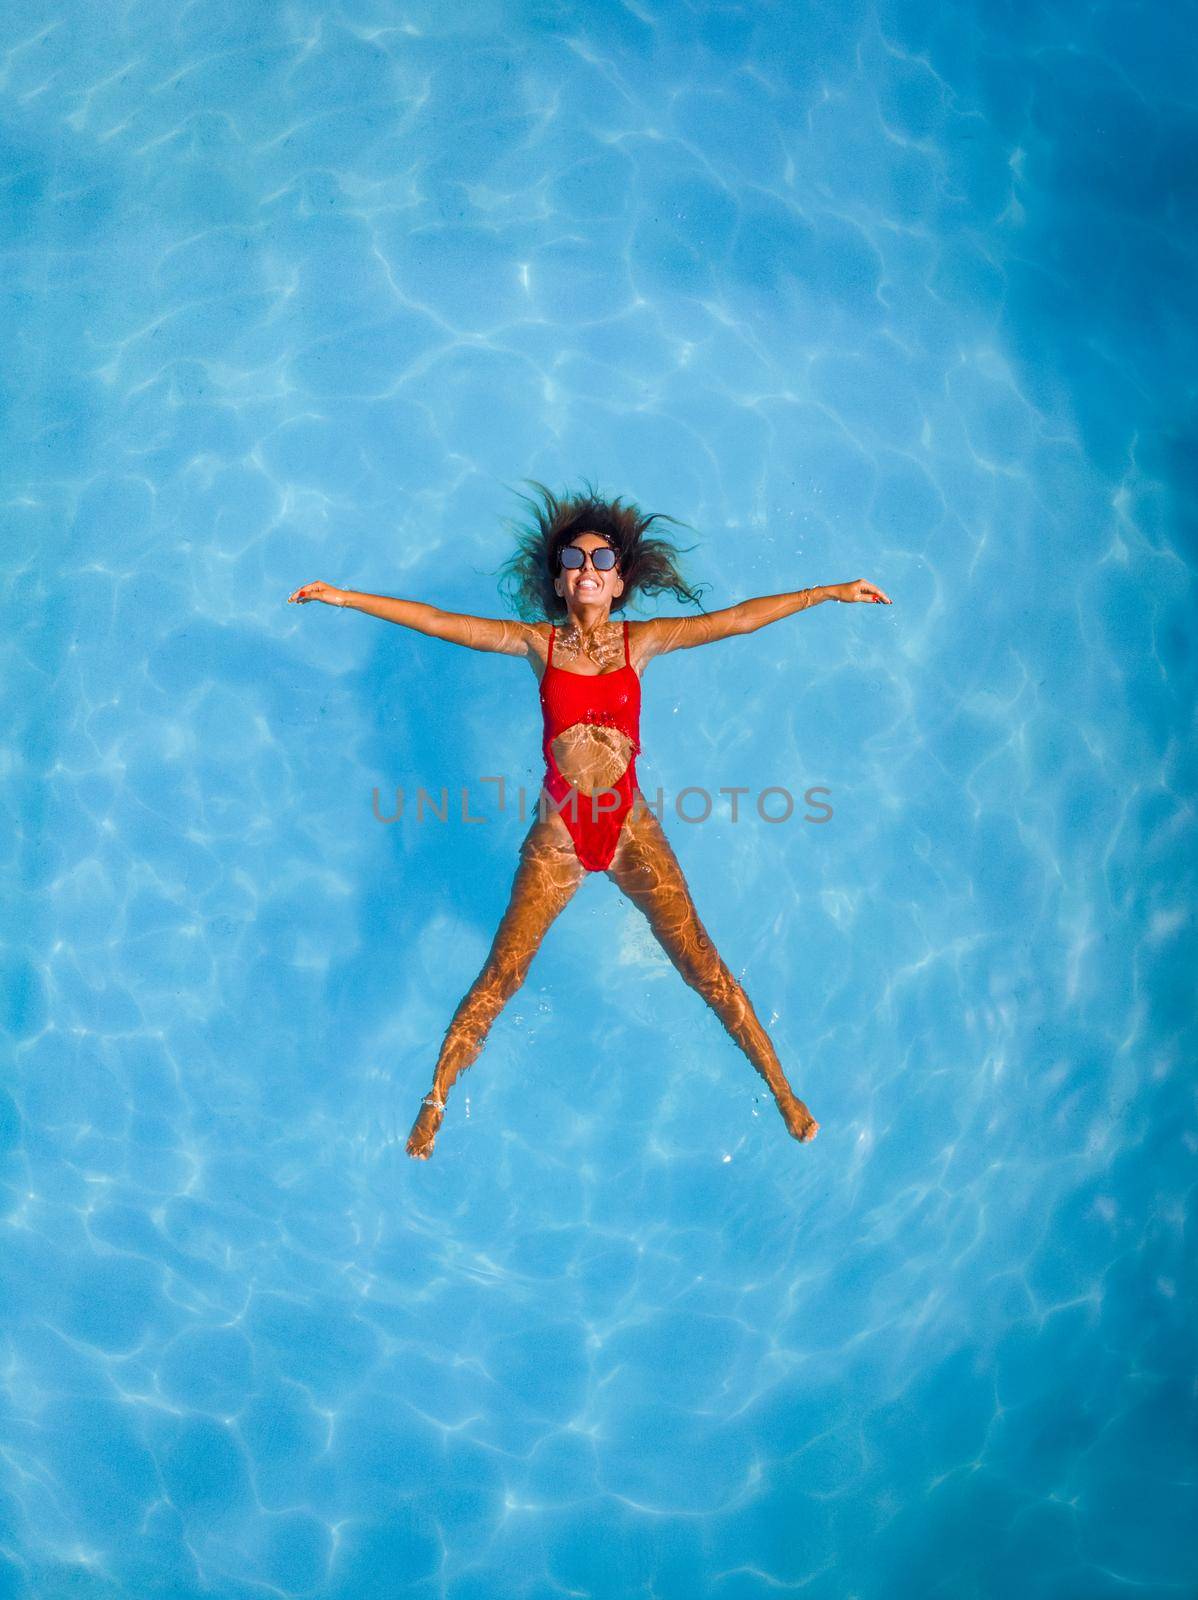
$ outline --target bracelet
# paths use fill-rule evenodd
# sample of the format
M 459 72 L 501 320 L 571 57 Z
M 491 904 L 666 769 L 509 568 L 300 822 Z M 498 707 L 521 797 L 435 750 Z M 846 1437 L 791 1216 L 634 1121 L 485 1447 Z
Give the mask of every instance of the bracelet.
M 445 1102 L 431 1092 L 423 1097 L 422 1103 L 431 1105 L 440 1110 L 445 1110 Z

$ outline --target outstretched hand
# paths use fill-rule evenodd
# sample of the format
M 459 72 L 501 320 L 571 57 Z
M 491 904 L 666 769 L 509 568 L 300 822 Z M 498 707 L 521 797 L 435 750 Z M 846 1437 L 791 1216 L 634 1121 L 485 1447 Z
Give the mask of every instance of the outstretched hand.
M 300 604 L 317 601 L 333 605 L 342 605 L 344 596 L 344 592 L 325 582 L 318 580 L 301 586 L 288 598 L 288 602 Z
M 880 588 L 864 580 L 855 580 L 844 584 L 832 586 L 832 592 L 838 600 L 846 603 L 853 602 L 893 603 Z

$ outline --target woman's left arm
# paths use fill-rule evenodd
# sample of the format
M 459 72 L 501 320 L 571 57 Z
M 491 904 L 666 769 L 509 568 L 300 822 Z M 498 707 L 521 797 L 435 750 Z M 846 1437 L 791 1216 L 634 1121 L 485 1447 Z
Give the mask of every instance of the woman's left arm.
M 843 584 L 819 586 L 777 595 L 749 599 L 727 608 L 699 616 L 663 617 L 644 623 L 640 653 L 643 659 L 677 649 L 694 647 L 728 637 L 753 632 L 768 624 L 827 600 L 893 604 L 880 588 L 865 580 L 854 580 Z
M 729 614 L 738 618 L 739 625 L 732 631 L 740 633 L 752 632 L 767 624 L 827 600 L 844 602 L 892 603 L 880 588 L 864 580 L 854 580 L 843 584 L 821 586 L 779 595 L 749 599 L 729 609 Z

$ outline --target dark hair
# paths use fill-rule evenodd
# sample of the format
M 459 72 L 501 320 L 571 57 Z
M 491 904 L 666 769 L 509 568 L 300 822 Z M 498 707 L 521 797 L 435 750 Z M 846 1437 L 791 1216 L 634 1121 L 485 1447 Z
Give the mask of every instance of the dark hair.
M 554 591 L 560 549 L 583 532 L 599 533 L 616 551 L 624 592 L 612 601 L 612 612 L 622 609 L 640 591 L 650 594 L 671 592 L 681 601 L 702 606 L 701 593 L 705 585 L 690 586 L 679 573 L 679 549 L 668 539 L 647 534 L 652 524 L 659 522 L 689 526 L 662 513 L 643 514 L 634 503 L 602 498 L 591 483 L 585 481 L 581 492 L 558 495 L 534 480 L 526 480 L 540 498 L 516 493 L 530 509 L 531 517 L 523 523 L 508 519 L 517 540 L 517 550 L 501 566 L 500 589 L 523 620 L 553 620 L 567 613 L 565 601 Z

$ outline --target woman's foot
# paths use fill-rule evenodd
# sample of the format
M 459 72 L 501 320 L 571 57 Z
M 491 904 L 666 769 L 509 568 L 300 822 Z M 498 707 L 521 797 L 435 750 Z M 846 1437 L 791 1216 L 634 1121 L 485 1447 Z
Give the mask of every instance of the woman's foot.
M 779 1109 L 789 1132 L 800 1142 L 810 1142 L 815 1136 L 820 1126 L 803 1102 L 792 1095 L 789 1099 L 779 1101 Z
M 433 1093 L 425 1098 L 407 1141 L 406 1150 L 409 1155 L 417 1159 L 428 1160 L 432 1153 L 436 1136 L 444 1116 L 444 1103 Z

